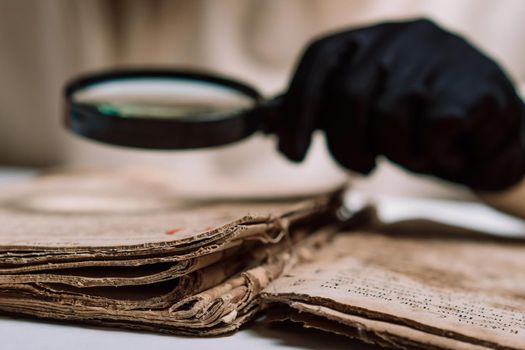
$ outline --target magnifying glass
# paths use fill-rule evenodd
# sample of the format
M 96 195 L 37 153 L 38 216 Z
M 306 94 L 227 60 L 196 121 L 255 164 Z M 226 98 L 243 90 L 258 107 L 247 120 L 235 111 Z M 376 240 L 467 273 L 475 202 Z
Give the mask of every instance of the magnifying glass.
M 253 88 L 245 84 L 228 78 L 205 73 L 178 70 L 119 70 L 87 75 L 79 77 L 68 83 L 65 89 L 66 113 L 66 126 L 76 134 L 101 142 L 123 146 L 154 149 L 189 149 L 211 147 L 227 144 L 241 140 L 258 131 L 269 133 L 275 132 L 281 101 L 280 97 L 266 100 Z

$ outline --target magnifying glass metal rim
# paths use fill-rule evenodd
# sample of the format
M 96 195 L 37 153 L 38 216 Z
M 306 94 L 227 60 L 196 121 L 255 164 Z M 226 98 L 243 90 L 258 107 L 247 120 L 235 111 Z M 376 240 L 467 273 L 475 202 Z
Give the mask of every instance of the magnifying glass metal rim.
M 66 113 L 65 118 L 66 127 L 78 135 L 94 140 L 115 145 L 152 149 L 189 149 L 218 146 L 235 142 L 243 139 L 261 129 L 262 118 L 256 107 L 263 101 L 262 97 L 257 90 L 241 82 L 222 76 L 201 71 L 153 69 L 128 69 L 106 71 L 80 76 L 66 84 L 64 91 Z M 75 93 L 91 86 L 102 83 L 142 78 L 149 79 L 153 78 L 186 80 L 194 82 L 202 82 L 212 84 L 222 88 L 227 88 L 246 96 L 254 101 L 254 108 L 228 113 L 210 115 L 170 118 L 156 118 L 135 116 L 131 118 L 125 118 L 103 114 L 92 104 L 78 102 L 74 100 Z

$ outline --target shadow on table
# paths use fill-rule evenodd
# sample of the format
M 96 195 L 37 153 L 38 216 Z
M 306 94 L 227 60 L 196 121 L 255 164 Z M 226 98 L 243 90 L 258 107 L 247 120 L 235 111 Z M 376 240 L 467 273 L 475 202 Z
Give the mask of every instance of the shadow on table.
M 374 350 L 385 349 L 378 346 L 367 344 L 363 342 L 338 335 L 314 329 L 308 329 L 291 322 L 268 323 L 264 322 L 256 322 L 250 325 L 248 331 L 254 333 L 258 336 L 267 339 L 274 339 L 276 344 L 280 346 L 287 346 L 295 348 L 331 350 L 345 349 L 358 350 Z

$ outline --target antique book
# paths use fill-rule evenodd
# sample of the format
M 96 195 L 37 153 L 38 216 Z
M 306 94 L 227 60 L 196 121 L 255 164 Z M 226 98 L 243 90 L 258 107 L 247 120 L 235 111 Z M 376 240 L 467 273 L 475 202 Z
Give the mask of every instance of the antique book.
M 391 348 L 408 349 L 524 349 L 525 343 L 525 241 L 493 237 L 430 222 L 421 221 L 382 225 L 369 210 L 343 222 L 342 189 L 338 187 L 307 198 L 222 200 L 185 197 L 169 179 L 149 172 L 88 172 L 84 171 L 46 176 L 28 184 L 1 190 L 0 199 L 0 313 L 183 335 L 208 336 L 230 333 L 262 313 L 271 322 L 292 322 Z
M 291 262 L 291 246 L 309 231 L 331 222 L 341 201 L 341 188 L 311 198 L 295 199 L 218 201 L 212 198 L 194 198 L 181 195 L 172 179 L 154 172 L 140 171 L 84 171 L 45 176 L 29 184 L 3 190 L 0 195 L 0 312 L 60 320 L 75 321 L 188 335 L 214 335 L 231 332 L 258 313 L 261 308 L 258 293 Z M 309 245 L 310 237 L 301 245 Z

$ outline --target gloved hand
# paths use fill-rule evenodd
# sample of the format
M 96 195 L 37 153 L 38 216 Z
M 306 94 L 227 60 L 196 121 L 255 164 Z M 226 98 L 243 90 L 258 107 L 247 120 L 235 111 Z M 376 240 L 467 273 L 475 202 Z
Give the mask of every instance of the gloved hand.
M 387 23 L 328 36 L 311 44 L 304 53 L 284 100 L 282 125 L 278 131 L 280 151 L 292 160 L 300 161 L 305 157 L 314 129 L 324 130 L 331 154 L 344 167 L 365 174 L 373 170 L 378 156 L 382 155 L 411 171 L 440 177 L 447 180 L 467 185 L 477 190 L 501 190 L 513 185 L 525 175 L 525 109 L 512 84 L 496 63 L 474 48 L 461 38 L 444 30 L 427 20 Z

